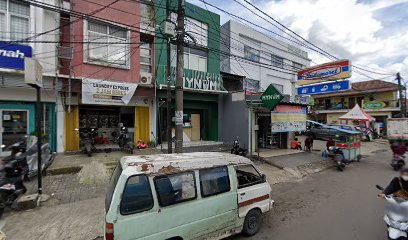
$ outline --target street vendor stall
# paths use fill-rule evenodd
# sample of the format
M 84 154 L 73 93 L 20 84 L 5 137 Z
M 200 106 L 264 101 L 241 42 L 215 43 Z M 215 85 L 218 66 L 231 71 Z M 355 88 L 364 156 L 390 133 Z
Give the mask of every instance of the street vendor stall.
M 367 136 L 367 140 L 371 140 L 372 138 L 372 128 L 371 124 L 375 122 L 375 118 L 366 113 L 357 103 L 354 108 L 344 115 L 338 118 L 340 122 L 345 121 L 347 125 L 351 120 L 356 126 L 356 130 L 357 129 L 363 133 L 364 133 L 364 136 Z

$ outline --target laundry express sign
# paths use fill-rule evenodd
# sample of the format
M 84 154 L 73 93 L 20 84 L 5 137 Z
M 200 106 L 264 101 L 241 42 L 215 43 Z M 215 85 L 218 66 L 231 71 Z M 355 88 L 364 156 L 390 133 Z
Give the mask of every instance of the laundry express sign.
M 93 104 L 116 105 L 127 105 L 130 101 L 137 87 L 137 84 L 126 83 L 105 81 L 97 80 L 87 79 L 82 81 L 82 104 Z
M 351 76 L 351 65 L 349 60 L 341 60 L 332 62 L 303 69 L 297 73 L 297 81 L 298 85 L 304 85 L 309 84 L 326 81 L 341 79 L 350 78 Z
M 0 40 L 0 68 L 2 68 L 24 70 L 24 58 L 26 57 L 31 58 L 32 56 L 32 47 L 24 45 L 15 44 L 11 44 L 6 42 L 1 42 Z

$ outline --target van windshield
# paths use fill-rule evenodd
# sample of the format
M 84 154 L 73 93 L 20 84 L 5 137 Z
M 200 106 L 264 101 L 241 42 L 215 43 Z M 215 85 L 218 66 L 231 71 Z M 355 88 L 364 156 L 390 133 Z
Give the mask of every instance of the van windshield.
M 110 207 L 114 191 L 119 178 L 122 172 L 122 167 L 120 163 L 119 161 L 111 177 L 110 182 L 108 186 L 105 201 L 105 209 L 107 213 Z

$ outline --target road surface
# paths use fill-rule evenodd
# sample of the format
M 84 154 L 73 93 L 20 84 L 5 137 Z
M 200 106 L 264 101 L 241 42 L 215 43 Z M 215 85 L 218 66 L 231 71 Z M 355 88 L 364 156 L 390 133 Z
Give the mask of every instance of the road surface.
M 344 172 L 340 172 L 335 169 L 330 169 L 311 176 L 299 182 L 278 184 L 273 188 L 274 198 L 276 205 L 273 211 L 264 217 L 264 224 L 260 232 L 250 239 L 307 240 L 387 240 L 385 226 L 382 219 L 383 215 L 383 200 L 376 197 L 377 192 L 375 184 L 386 185 L 397 173 L 392 170 L 389 164 L 391 152 L 378 151 L 375 155 L 363 159 L 358 163 L 353 163 L 347 166 Z M 235 236 L 230 239 L 245 239 L 241 236 Z

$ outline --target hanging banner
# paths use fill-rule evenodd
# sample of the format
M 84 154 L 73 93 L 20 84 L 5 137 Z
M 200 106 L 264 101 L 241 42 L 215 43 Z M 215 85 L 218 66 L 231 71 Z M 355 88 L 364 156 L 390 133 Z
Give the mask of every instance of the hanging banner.
M 343 91 L 348 90 L 350 87 L 350 83 L 348 80 L 346 81 L 332 82 L 328 83 L 313 85 L 303 87 L 299 87 L 297 90 L 298 94 L 301 95 L 307 94 L 309 95 L 314 94 L 318 94 L 334 92 Z
M 300 70 L 297 74 L 297 85 L 303 85 L 310 84 L 327 81 L 332 81 L 334 80 L 350 78 L 351 76 L 351 65 L 349 60 L 340 60 L 338 61 L 332 62 L 314 66 Z
M 271 112 L 271 120 L 272 126 L 271 128 L 273 133 L 280 132 L 285 132 L 306 131 L 307 109 L 305 106 L 277 105 L 275 110 Z
M 122 82 L 115 82 L 100 80 L 93 80 L 87 79 L 82 81 L 82 104 L 90 104 L 113 105 L 127 105 L 130 101 L 137 87 L 137 84 L 128 83 Z

